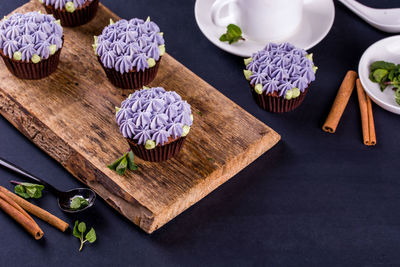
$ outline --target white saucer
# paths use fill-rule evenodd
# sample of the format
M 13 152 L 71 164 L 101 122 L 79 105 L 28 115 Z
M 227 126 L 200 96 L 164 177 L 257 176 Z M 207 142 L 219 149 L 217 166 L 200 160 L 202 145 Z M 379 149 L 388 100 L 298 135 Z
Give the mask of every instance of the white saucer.
M 297 47 L 305 49 L 309 49 L 317 44 L 327 35 L 331 28 L 334 20 L 335 12 L 334 5 L 332 0 L 305 0 L 303 20 L 297 31 L 287 38 L 280 40 L 272 40 L 270 41 L 279 43 L 284 42 L 289 42 Z M 219 37 L 226 31 L 226 28 L 215 26 L 212 21 L 210 12 L 211 7 L 215 0 L 197 0 L 195 6 L 195 15 L 198 26 L 205 36 L 216 46 L 232 54 L 243 57 L 249 57 L 254 53 L 264 48 L 267 42 L 258 42 L 247 39 L 244 42 L 240 41 L 237 43 L 230 45 L 228 43 L 219 41 Z
M 364 53 L 361 58 L 359 65 L 359 77 L 362 84 L 366 92 L 371 99 L 373 101 L 378 105 L 387 110 L 396 114 L 400 114 L 400 106 L 396 103 L 394 95 L 394 91 L 390 88 L 386 88 L 384 92 L 381 91 L 378 84 L 373 82 L 369 80 L 369 68 L 372 63 L 376 61 L 385 61 L 392 62 L 398 64 L 400 63 L 400 35 L 387 38 L 381 40 L 375 43 L 368 48 Z

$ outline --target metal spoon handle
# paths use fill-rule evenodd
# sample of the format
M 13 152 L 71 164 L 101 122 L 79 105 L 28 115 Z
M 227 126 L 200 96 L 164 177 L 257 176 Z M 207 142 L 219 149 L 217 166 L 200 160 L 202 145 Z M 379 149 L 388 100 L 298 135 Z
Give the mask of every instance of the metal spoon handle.
M 51 185 L 39 178 L 33 175 L 19 167 L 13 164 L 2 158 L 0 158 L 0 166 L 2 166 L 22 176 L 27 180 L 31 181 L 32 182 L 41 184 L 46 187 L 45 188 L 45 189 L 59 195 L 60 191 Z

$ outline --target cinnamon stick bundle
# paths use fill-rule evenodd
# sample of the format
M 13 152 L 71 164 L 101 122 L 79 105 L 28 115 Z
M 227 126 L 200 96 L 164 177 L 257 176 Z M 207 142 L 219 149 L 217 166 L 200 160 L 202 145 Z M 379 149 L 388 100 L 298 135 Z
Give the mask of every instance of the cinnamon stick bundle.
M 5 194 L 2 192 L 0 192 L 0 208 L 9 215 L 16 221 L 28 232 L 37 240 L 38 240 L 42 238 L 44 234 L 43 232 L 37 224 L 28 213 L 25 212 L 16 202 L 11 199 Z
M 368 146 L 372 146 L 376 145 L 376 136 L 373 116 L 372 107 L 371 101 L 369 97 L 365 92 L 363 87 L 359 79 L 358 78 L 356 82 L 357 86 L 357 91 L 358 97 L 361 116 L 362 128 L 363 138 L 364 144 Z
M 339 123 L 341 117 L 346 107 L 355 86 L 355 82 L 357 78 L 357 73 L 351 70 L 347 72 L 347 73 L 341 85 L 334 102 L 329 114 L 322 128 L 325 131 L 329 133 L 335 133 L 337 127 Z
M 64 232 L 68 229 L 69 225 L 65 222 L 57 217 L 48 212 L 18 196 L 14 194 L 5 188 L 1 186 L 0 187 L 0 193 L 2 193 L 11 199 L 26 211 L 45 221 L 56 228 Z

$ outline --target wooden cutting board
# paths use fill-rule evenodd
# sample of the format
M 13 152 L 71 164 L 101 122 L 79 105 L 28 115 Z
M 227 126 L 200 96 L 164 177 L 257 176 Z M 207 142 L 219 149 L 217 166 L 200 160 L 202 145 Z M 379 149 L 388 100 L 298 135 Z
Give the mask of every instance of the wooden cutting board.
M 124 97 L 120 89 L 116 89 L 107 79 L 92 50 L 93 36 L 100 34 L 111 18 L 115 21 L 121 19 L 101 4 L 97 17 L 87 25 L 76 28 L 64 28 L 65 40 L 58 70 L 49 77 L 38 81 L 21 80 L 11 75 L 2 62 L 0 62 L 0 113 L 28 138 L 62 165 L 75 177 L 93 189 L 114 208 L 145 231 L 151 233 L 197 202 L 236 174 L 277 143 L 281 138 L 276 132 L 252 116 L 182 65 L 169 55 L 163 57 L 157 78 L 151 85 L 177 91 L 181 96 L 191 104 L 194 116 L 194 124 L 182 150 L 177 157 L 166 162 L 152 163 L 136 160 L 140 167 L 138 171 L 128 173 L 124 176 L 119 176 L 105 166 L 127 151 L 129 145 L 119 132 L 115 119 L 114 107 L 119 106 Z M 14 11 L 22 13 L 37 10 L 45 12 L 37 0 L 33 0 Z

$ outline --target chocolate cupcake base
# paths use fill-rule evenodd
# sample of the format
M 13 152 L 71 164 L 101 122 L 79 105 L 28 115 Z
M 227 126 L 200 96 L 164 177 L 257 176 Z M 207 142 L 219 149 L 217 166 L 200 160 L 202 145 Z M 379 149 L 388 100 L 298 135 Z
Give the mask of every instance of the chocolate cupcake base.
M 159 65 L 161 61 L 162 57 L 157 61 L 155 66 L 151 68 L 139 72 L 135 70 L 127 73 L 122 74 L 116 70 L 107 68 L 102 64 L 100 57 L 97 58 L 99 62 L 103 68 L 108 78 L 112 84 L 119 88 L 124 89 L 137 89 L 141 88 L 146 85 L 150 84 L 155 78 L 158 71 Z
M 98 10 L 99 0 L 94 0 L 91 2 L 86 2 L 82 7 L 78 8 L 73 12 L 69 12 L 64 9 L 61 10 L 49 5 L 44 5 L 45 9 L 48 14 L 53 14 L 56 19 L 60 19 L 62 26 L 70 27 L 74 27 L 86 24 L 94 18 Z
M 18 61 L 10 58 L 8 56 L 4 55 L 2 50 L 0 50 L 0 54 L 5 64 L 10 72 L 17 77 L 21 79 L 36 80 L 44 78 L 50 75 L 57 69 L 62 48 L 60 48 L 55 54 L 50 56 L 48 59 L 42 60 L 38 63 Z
M 308 91 L 308 88 L 296 98 L 288 100 L 283 97 L 281 97 L 276 95 L 266 94 L 264 91 L 261 95 L 255 92 L 254 88 L 251 85 L 251 90 L 253 97 L 258 105 L 265 110 L 270 112 L 277 113 L 289 112 L 297 108 L 303 102 Z
M 142 159 L 146 161 L 154 162 L 158 162 L 167 160 L 177 155 L 183 146 L 185 141 L 186 137 L 181 137 L 173 141 L 162 146 L 160 145 L 156 146 L 155 148 L 150 150 L 146 149 L 144 145 L 139 145 L 132 140 L 127 138 L 127 140 L 132 151 L 135 155 Z

